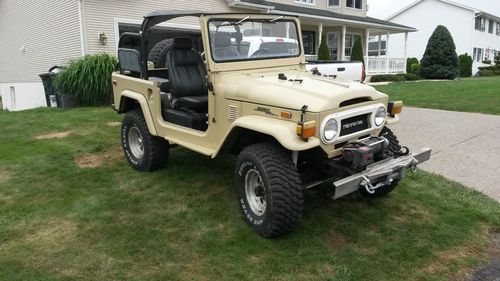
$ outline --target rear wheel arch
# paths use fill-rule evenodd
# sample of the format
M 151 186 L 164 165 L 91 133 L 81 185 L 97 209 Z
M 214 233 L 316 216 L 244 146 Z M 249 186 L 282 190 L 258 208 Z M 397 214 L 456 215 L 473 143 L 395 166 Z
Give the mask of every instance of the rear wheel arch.
M 122 96 L 120 100 L 120 104 L 119 106 L 118 113 L 127 113 L 127 112 L 135 109 L 140 107 L 140 105 L 138 101 L 129 97 L 123 96 Z
M 149 132 L 156 137 L 157 133 L 151 113 L 147 104 L 147 102 L 143 96 L 137 93 L 137 97 L 133 97 L 122 95 L 120 99 L 120 105 L 118 109 L 118 113 L 126 113 L 133 110 L 138 109 L 142 112 L 143 118 L 145 119 Z

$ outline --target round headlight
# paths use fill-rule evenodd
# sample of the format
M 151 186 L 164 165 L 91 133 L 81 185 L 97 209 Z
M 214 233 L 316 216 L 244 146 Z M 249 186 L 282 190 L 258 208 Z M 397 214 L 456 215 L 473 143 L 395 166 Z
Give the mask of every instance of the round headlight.
M 386 109 L 383 107 L 379 107 L 376 112 L 375 117 L 375 125 L 377 126 L 381 126 L 385 121 L 387 113 L 386 114 Z
M 330 119 L 325 123 L 323 130 L 323 136 L 325 141 L 329 142 L 333 140 L 337 134 L 338 126 L 337 122 L 334 118 Z

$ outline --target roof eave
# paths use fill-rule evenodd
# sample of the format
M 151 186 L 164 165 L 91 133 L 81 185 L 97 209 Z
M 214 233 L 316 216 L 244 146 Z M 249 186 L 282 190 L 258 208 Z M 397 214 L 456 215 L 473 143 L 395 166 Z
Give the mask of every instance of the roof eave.
M 400 27 L 375 23 L 347 19 L 333 18 L 308 14 L 292 13 L 292 12 L 277 10 L 273 10 L 273 12 L 281 14 L 292 15 L 297 15 L 305 18 L 318 19 L 326 20 L 341 23 L 347 24 L 349 23 L 359 25 L 365 27 L 379 28 L 386 29 L 393 31 L 410 32 L 416 32 L 417 29 L 409 27 Z
M 335 18 L 317 15 L 309 14 L 305 14 L 286 11 L 275 9 L 275 6 L 268 5 L 256 4 L 238 0 L 234 0 L 228 4 L 233 7 L 246 8 L 250 8 L 268 12 L 268 13 L 272 10 L 273 13 L 288 15 L 300 16 L 304 18 L 319 19 L 328 21 L 332 21 L 340 23 L 349 23 L 359 25 L 365 27 L 379 28 L 397 32 L 416 32 L 417 29 L 410 27 L 402 26 L 386 25 L 382 24 L 363 21 L 358 21 L 350 19 Z

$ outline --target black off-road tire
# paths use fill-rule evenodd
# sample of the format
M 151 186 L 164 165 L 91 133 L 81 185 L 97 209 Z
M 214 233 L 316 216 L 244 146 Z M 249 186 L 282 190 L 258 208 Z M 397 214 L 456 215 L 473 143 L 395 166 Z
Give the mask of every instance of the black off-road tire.
M 385 126 L 384 127 L 379 135 L 380 136 L 385 137 L 389 142 L 388 150 L 395 156 L 401 153 L 402 147 L 399 142 L 396 135 L 394 134 L 392 130 Z M 398 185 L 400 181 L 396 180 L 389 185 L 384 186 L 379 188 L 374 191 L 376 192 L 372 194 L 368 193 L 364 188 L 359 189 L 364 196 L 372 198 L 383 197 L 387 195 L 393 191 Z
M 149 131 L 141 109 L 135 109 L 126 113 L 121 126 L 121 141 L 125 156 L 128 161 L 133 168 L 140 171 L 153 171 L 165 166 L 168 160 L 169 150 L 169 144 L 165 139 L 151 135 Z M 142 138 L 143 155 L 140 157 L 135 156 L 131 148 L 130 141 L 130 130 L 134 130 L 136 133 L 135 128 L 139 131 Z
M 239 205 L 245 219 L 253 228 L 257 232 L 261 235 L 268 238 L 280 236 L 288 233 L 293 230 L 301 218 L 303 209 L 304 199 L 304 193 L 301 183 L 300 176 L 291 158 L 290 152 L 275 144 L 265 143 L 251 145 L 242 150 L 237 160 L 235 175 L 235 183 L 237 191 Z M 265 192 L 266 204 L 265 211 L 260 215 L 254 212 L 248 200 L 245 184 L 246 178 L 250 173 L 255 173 L 256 170 L 261 180 L 259 186 L 262 186 Z
M 160 41 L 154 45 L 152 49 L 150 51 L 148 57 L 148 61 L 150 61 L 154 64 L 155 68 L 165 68 L 166 66 L 166 52 L 168 48 L 172 44 L 173 40 L 171 39 L 166 39 Z
M 382 130 L 379 135 L 380 136 L 386 138 L 389 142 L 388 150 L 394 155 L 396 155 L 401 152 L 402 148 L 397 137 L 393 132 L 392 130 L 385 126 L 384 126 Z

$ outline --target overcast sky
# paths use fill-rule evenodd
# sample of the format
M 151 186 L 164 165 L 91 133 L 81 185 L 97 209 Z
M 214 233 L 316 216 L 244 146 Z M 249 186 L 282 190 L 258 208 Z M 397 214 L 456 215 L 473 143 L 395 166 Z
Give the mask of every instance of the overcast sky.
M 417 0 L 368 0 L 369 9 L 368 14 L 369 16 L 377 18 L 384 19 L 408 5 L 416 1 Z M 452 1 L 472 7 L 478 9 L 482 10 L 489 13 L 500 17 L 500 0 L 452 0 Z

